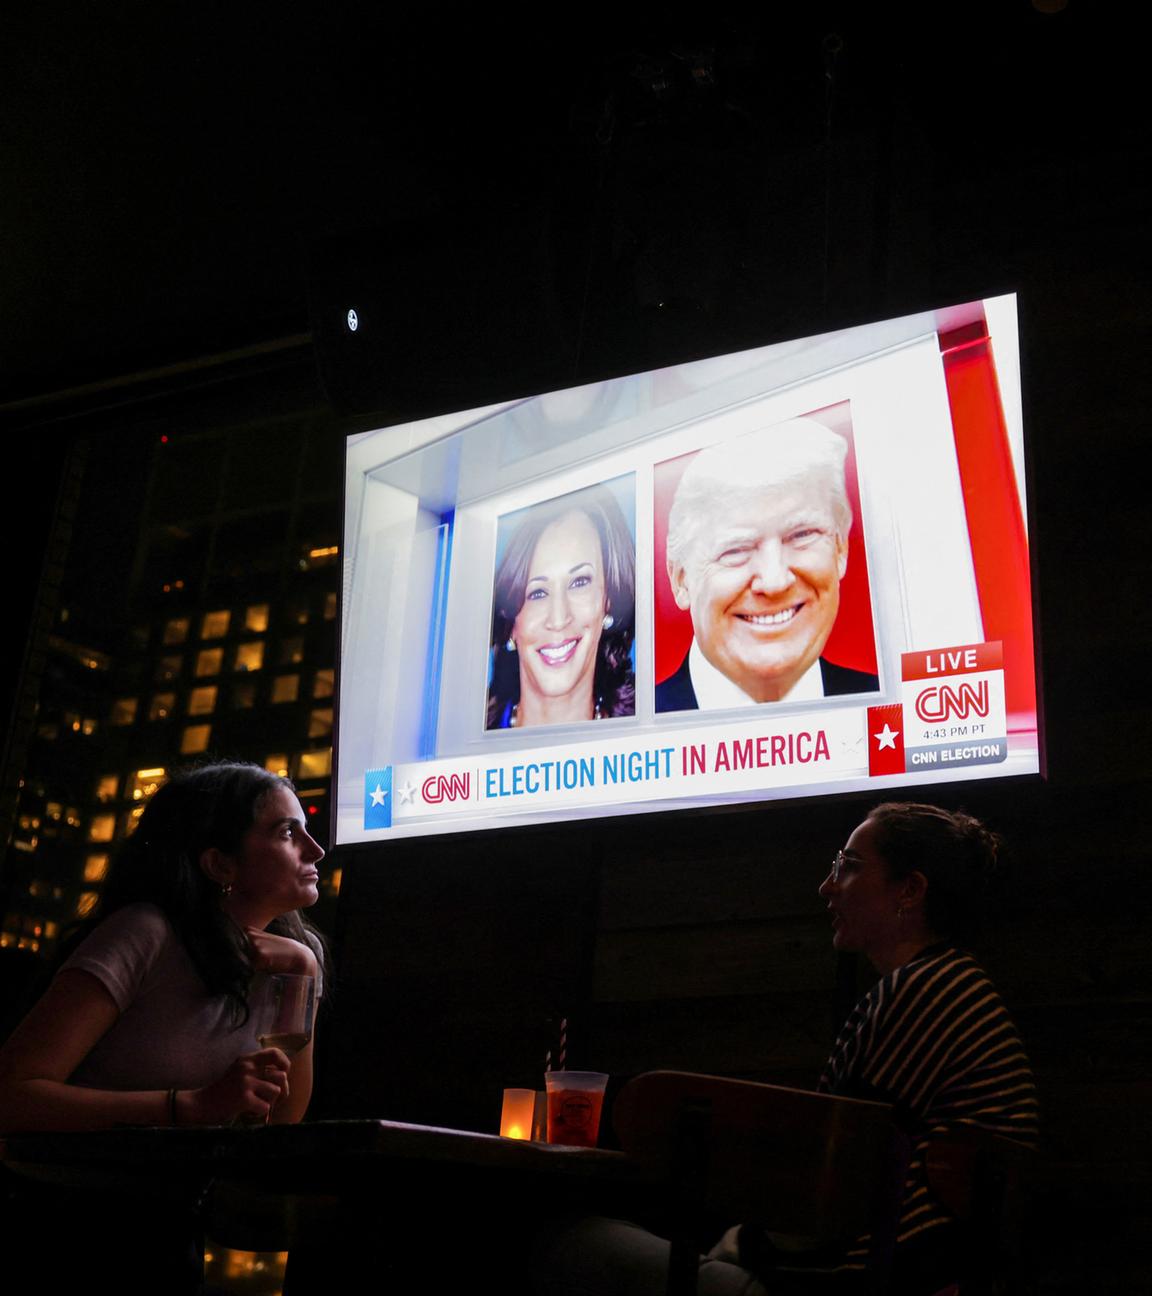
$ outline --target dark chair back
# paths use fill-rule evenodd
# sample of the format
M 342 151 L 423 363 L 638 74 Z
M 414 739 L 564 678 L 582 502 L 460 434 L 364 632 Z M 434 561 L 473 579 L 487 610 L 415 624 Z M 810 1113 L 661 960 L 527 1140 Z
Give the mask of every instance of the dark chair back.
M 847 1244 L 866 1233 L 872 1234 L 869 1269 L 875 1291 L 883 1290 L 889 1272 L 907 1160 L 907 1144 L 893 1123 L 890 1105 L 712 1076 L 673 1072 L 652 1072 L 637 1077 L 621 1090 L 612 1115 L 623 1150 L 656 1170 L 667 1191 L 673 1247 L 669 1291 L 694 1292 L 697 1259 L 691 1241 L 693 1220 L 706 1212 L 805 1238 L 815 1245 Z
M 1033 1147 L 973 1126 L 961 1125 L 931 1137 L 925 1152 L 925 1168 L 930 1192 L 957 1220 L 964 1230 L 964 1267 L 957 1290 L 964 1296 L 982 1296 L 1021 1285 L 1014 1282 L 1022 1266 L 1021 1242 L 1037 1155 Z

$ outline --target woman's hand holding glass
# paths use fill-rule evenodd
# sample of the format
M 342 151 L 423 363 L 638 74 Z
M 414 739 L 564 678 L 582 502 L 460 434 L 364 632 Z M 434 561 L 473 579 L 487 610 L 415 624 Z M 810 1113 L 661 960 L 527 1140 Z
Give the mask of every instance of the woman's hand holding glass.
M 288 1096 L 290 1063 L 287 1055 L 280 1048 L 268 1047 L 237 1058 L 218 1081 L 199 1089 L 180 1091 L 176 1096 L 177 1123 L 181 1125 L 220 1125 L 232 1123 L 265 1123 L 277 1103 Z

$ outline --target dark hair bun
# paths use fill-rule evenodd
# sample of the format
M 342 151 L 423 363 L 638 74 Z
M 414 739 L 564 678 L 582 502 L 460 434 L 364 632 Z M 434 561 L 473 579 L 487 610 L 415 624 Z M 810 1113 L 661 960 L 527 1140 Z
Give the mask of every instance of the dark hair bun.
M 957 834 L 968 843 L 971 852 L 973 869 L 989 881 L 1001 871 L 1003 842 L 1000 836 L 975 817 L 961 811 L 951 815 Z
M 917 871 L 927 879 L 926 918 L 930 929 L 939 936 L 968 941 L 978 930 L 987 904 L 990 883 L 1001 870 L 1002 839 L 972 815 L 922 803 L 890 802 L 876 806 L 867 817 L 874 826 L 877 848 L 895 879 Z

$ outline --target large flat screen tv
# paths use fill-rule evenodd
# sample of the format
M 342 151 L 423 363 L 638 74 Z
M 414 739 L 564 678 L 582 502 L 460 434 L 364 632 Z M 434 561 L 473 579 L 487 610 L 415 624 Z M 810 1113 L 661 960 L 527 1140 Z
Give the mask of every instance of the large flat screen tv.
M 873 789 L 884 794 L 911 786 L 1041 771 L 1015 297 L 1004 296 L 356 434 L 347 440 L 335 839 L 340 844 Z

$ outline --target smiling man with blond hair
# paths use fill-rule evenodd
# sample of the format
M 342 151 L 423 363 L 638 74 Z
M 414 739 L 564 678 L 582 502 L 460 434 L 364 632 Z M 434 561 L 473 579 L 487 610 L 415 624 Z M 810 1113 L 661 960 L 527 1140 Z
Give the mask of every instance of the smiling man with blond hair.
M 815 420 L 798 417 L 702 450 L 683 473 L 670 510 L 667 545 L 667 572 L 677 606 L 691 614 L 694 640 L 677 673 L 656 686 L 656 712 L 745 706 L 751 703 L 809 700 L 878 690 L 878 677 L 828 662 L 821 656 L 839 611 L 839 586 L 846 569 L 852 515 L 845 488 L 846 441 Z

